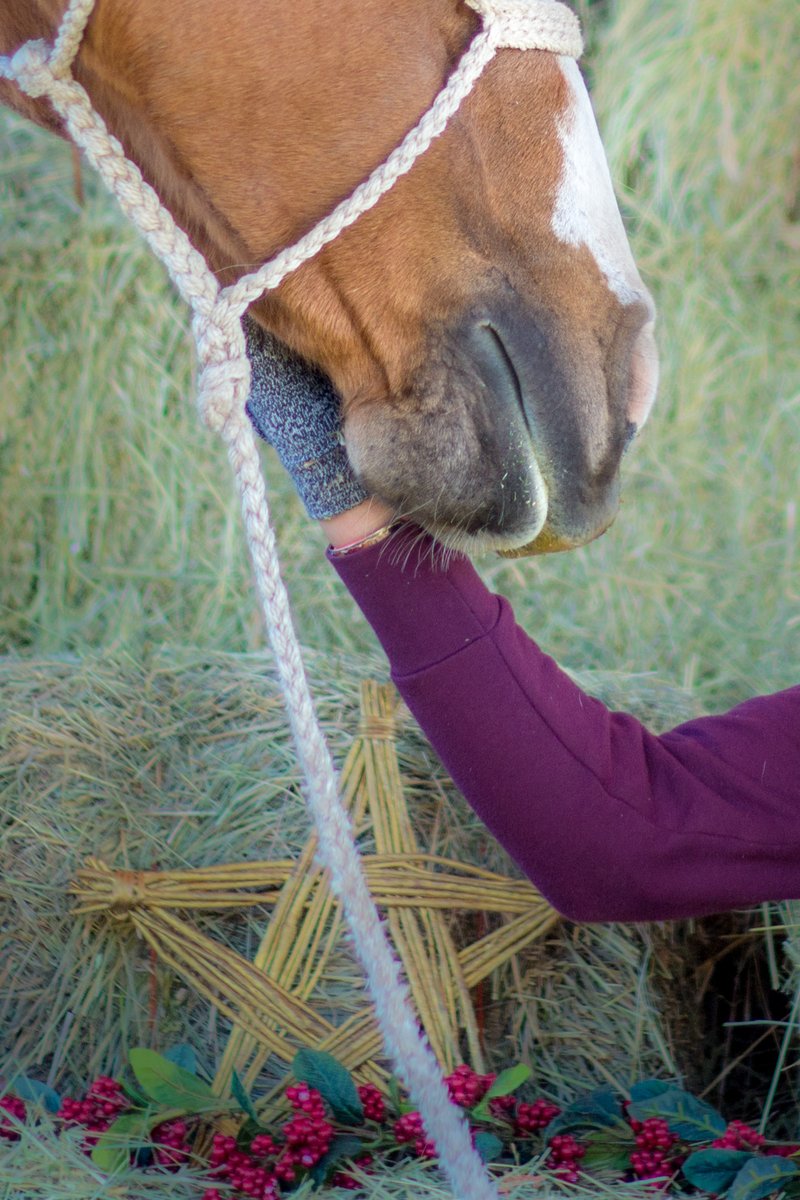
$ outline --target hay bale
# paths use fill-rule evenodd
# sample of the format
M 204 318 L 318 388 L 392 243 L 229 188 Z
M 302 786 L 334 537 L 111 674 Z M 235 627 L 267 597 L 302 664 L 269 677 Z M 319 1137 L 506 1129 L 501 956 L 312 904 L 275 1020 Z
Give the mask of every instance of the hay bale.
M 190 1040 L 211 1070 L 221 1058 L 231 1024 L 162 965 L 128 926 L 77 920 L 67 887 L 89 855 L 123 868 L 166 871 L 264 859 L 297 859 L 310 830 L 273 666 L 261 657 L 162 651 L 141 662 L 113 655 L 76 660 L 1 661 L 0 781 L 5 819 L 0 845 L 5 947 L 0 987 L 3 1058 L 23 1070 L 73 1086 L 94 1073 L 118 1068 L 127 1046 Z M 639 1071 L 676 1067 L 643 976 L 649 938 L 634 930 L 575 931 L 558 925 L 542 950 L 517 956 L 483 985 L 480 1001 L 488 1058 L 503 1065 L 551 1038 L 560 1043 L 578 994 L 572 1031 L 586 1046 L 608 1043 L 613 1061 L 576 1064 L 563 1074 L 562 1088 L 588 1084 L 612 1074 L 622 1083 Z M 467 808 L 409 718 L 396 743 L 418 841 L 428 852 L 514 876 L 515 870 Z M 322 724 L 341 763 L 357 726 L 358 676 L 373 668 L 371 660 L 342 664 L 311 655 L 310 666 Z M 268 917 L 267 907 L 250 905 L 247 910 L 193 913 L 195 927 L 252 960 Z M 361 978 L 344 941 L 338 943 L 317 1001 L 326 1011 L 353 1012 L 364 1004 Z M 616 996 L 616 1028 L 609 1036 L 607 998 Z M 367 830 L 361 844 L 368 853 L 375 840 Z M 555 1086 L 558 1069 L 545 1071 Z

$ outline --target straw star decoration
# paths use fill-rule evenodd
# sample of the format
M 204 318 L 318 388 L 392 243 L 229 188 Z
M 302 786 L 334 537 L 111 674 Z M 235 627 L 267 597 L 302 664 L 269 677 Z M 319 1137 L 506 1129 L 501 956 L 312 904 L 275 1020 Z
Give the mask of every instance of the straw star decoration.
M 220 1093 L 228 1088 L 233 1070 L 252 1084 L 271 1054 L 288 1067 L 299 1047 L 310 1046 L 333 1053 L 363 1082 L 383 1082 L 380 1035 L 369 1003 L 336 1026 L 313 1006 L 314 993 L 342 936 L 342 919 L 323 872 L 315 865 L 316 837 L 313 832 L 298 859 L 243 863 L 178 871 L 115 871 L 101 861 L 89 858 L 69 889 L 78 899 L 77 914 L 106 914 L 131 923 L 157 957 L 232 1021 L 233 1027 L 215 1082 Z M 385 913 L 389 931 L 405 971 L 421 1023 L 442 1066 L 449 1071 L 464 1057 L 464 1044 L 476 1069 L 483 1069 L 480 1030 L 470 991 L 512 956 L 543 935 L 558 921 L 557 915 L 530 883 L 420 851 L 404 794 L 395 745 L 397 695 L 392 687 L 366 680 L 361 691 L 361 726 L 341 773 L 342 794 L 358 836 L 370 830 L 375 852 L 364 855 L 364 866 L 373 899 Z M 190 910 L 241 909 L 253 905 L 271 906 L 271 917 L 253 962 L 198 930 L 184 916 Z M 480 939 L 458 947 L 447 915 L 455 911 L 502 914 L 504 922 Z

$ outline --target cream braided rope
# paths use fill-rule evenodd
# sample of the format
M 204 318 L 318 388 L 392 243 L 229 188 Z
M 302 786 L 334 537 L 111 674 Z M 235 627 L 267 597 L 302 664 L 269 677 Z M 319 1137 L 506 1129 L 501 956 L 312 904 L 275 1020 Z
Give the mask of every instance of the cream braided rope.
M 484 25 L 427 113 L 383 164 L 326 218 L 296 243 L 230 287 L 223 288 L 97 114 L 85 90 L 72 77 L 71 68 L 96 0 L 70 0 L 52 48 L 42 41 L 27 42 L 10 58 L 0 58 L 0 75 L 16 82 L 30 97 L 48 97 L 72 137 L 166 268 L 191 310 L 200 366 L 198 403 L 203 420 L 223 437 L 236 479 L 257 586 L 306 783 L 307 799 L 319 833 L 319 858 L 330 873 L 331 887 L 340 899 L 371 991 L 386 1048 L 421 1112 L 428 1135 L 435 1141 L 442 1167 L 458 1200 L 496 1200 L 498 1194 L 473 1147 L 462 1111 L 451 1104 L 436 1059 L 419 1032 L 409 995 L 367 887 L 349 819 L 340 801 L 335 770 L 314 709 L 279 567 L 256 438 L 244 408 L 251 380 L 240 317 L 263 291 L 272 289 L 375 204 L 441 132 L 499 48 L 541 49 L 578 58 L 582 49 L 578 18 L 558 0 L 466 0 L 484 18 Z

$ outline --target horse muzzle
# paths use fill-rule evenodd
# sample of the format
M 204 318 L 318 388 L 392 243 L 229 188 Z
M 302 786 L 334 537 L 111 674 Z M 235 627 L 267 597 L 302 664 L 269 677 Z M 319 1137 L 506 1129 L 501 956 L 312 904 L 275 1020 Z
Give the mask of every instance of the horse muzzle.
M 635 383 L 631 362 L 650 312 L 625 314 L 608 346 L 581 330 L 572 331 L 542 314 L 536 319 L 518 309 L 474 315 L 450 335 L 436 340 L 403 396 L 351 404 L 346 411 L 345 434 L 351 461 L 366 487 L 448 544 L 468 552 L 490 549 L 513 555 L 545 553 L 575 548 L 596 538 L 611 525 L 619 506 L 619 464 L 632 435 L 631 396 L 635 390 L 637 414 L 644 410 L 641 382 Z

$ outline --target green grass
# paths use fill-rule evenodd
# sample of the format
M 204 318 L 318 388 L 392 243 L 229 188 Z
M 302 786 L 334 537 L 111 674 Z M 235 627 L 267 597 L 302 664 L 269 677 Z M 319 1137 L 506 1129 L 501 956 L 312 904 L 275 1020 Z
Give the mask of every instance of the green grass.
M 510 593 L 526 627 L 542 634 L 545 644 L 569 663 L 652 669 L 697 685 L 709 706 L 729 703 L 751 692 L 796 684 L 797 625 L 800 613 L 796 513 L 800 435 L 800 309 L 798 229 L 787 224 L 798 145 L 800 94 L 794 51 L 800 34 L 800 12 L 795 5 L 765 6 L 744 0 L 732 5 L 627 1 L 615 5 L 592 64 L 602 130 L 639 262 L 659 304 L 663 375 L 659 402 L 627 465 L 624 511 L 607 537 L 563 561 L 490 569 L 491 579 Z
M 708 706 L 728 704 L 756 690 L 794 684 L 799 600 L 796 513 L 800 435 L 800 301 L 797 227 L 788 225 L 800 98 L 794 50 L 800 36 L 800 8 L 739 0 L 733 5 L 627 0 L 610 6 L 608 25 L 591 28 L 596 102 L 639 263 L 659 302 L 664 384 L 651 423 L 628 459 L 623 512 L 605 539 L 570 556 L 517 563 L 483 560 L 486 578 L 511 596 L 521 620 L 561 661 L 573 666 L 651 672 L 694 685 Z M 224 451 L 197 422 L 191 402 L 193 365 L 185 311 L 140 241 L 90 177 L 85 209 L 74 203 L 69 149 L 8 115 L 0 123 L 0 500 L 4 532 L 0 549 L 0 652 L 36 654 L 169 642 L 242 652 L 262 642 Z M 275 461 L 268 461 L 271 496 L 285 571 L 304 642 L 349 653 L 372 645 L 371 635 L 323 561 L 321 536 L 306 519 Z

